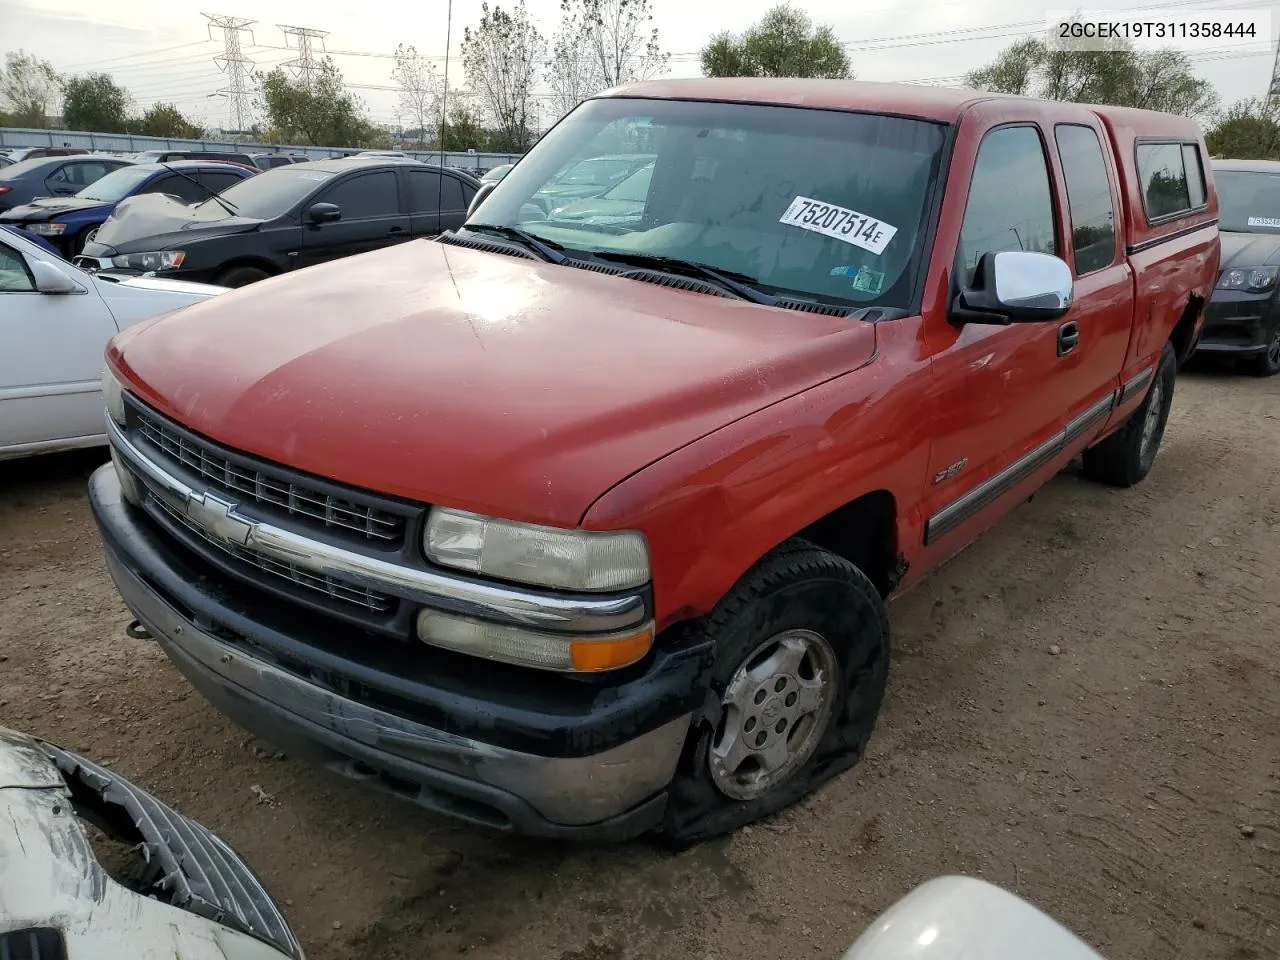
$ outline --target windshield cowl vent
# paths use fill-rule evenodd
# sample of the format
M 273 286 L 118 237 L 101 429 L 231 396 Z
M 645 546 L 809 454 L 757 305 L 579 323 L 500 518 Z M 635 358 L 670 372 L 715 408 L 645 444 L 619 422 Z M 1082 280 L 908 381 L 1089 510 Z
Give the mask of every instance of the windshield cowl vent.
M 714 284 L 697 279 L 670 274 L 658 271 L 630 269 L 618 274 L 623 277 L 677 289 L 721 297 L 729 298 L 733 295 Z
M 437 242 L 460 246 L 482 251 L 501 254 L 531 260 L 540 260 L 537 256 L 514 245 L 495 240 L 470 236 L 464 237 L 451 233 L 442 233 L 436 238 Z
M 779 298 L 775 305 L 781 308 L 830 316 L 847 316 L 851 311 L 851 307 L 785 298 Z

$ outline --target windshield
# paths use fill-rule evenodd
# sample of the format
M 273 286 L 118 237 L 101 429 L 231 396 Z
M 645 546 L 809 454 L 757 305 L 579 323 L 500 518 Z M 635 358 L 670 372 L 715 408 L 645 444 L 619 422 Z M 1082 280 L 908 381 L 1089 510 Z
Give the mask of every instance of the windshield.
M 1220 230 L 1231 232 L 1280 233 L 1280 173 L 1214 170 L 1214 179 L 1219 199 Z
M 80 191 L 76 196 L 83 199 L 107 202 L 117 202 L 129 195 L 137 188 L 156 173 L 156 168 L 123 167 L 105 175 L 94 183 Z
M 636 254 L 692 261 L 729 273 L 752 277 L 770 292 L 798 294 L 841 303 L 906 307 L 911 298 L 909 268 L 922 255 L 920 238 L 931 187 L 936 181 L 945 127 L 934 122 L 873 114 L 732 103 L 606 98 L 585 103 L 549 133 L 502 181 L 474 214 L 473 222 L 520 228 L 574 252 Z M 563 200 L 540 195 L 550 185 L 612 155 L 612 171 L 623 168 L 631 180 L 612 179 L 591 196 L 636 202 L 635 215 L 619 222 L 569 221 L 553 218 Z
M 304 166 L 300 169 L 290 165 L 275 168 L 240 181 L 227 188 L 219 195 L 236 209 L 236 216 L 265 220 L 274 219 L 288 212 L 304 198 L 335 174 Z M 224 219 L 232 214 L 210 198 L 194 207 L 197 219 L 209 220 Z

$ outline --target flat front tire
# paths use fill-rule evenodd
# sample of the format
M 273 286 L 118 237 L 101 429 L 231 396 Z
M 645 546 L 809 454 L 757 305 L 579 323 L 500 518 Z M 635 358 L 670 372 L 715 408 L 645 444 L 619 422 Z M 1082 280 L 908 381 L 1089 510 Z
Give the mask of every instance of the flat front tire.
M 883 600 L 869 579 L 851 563 L 804 540 L 790 540 L 767 555 L 742 578 L 698 629 L 713 642 L 716 653 L 707 713 L 694 724 L 671 791 L 661 836 L 681 848 L 720 835 L 783 809 L 860 759 L 875 725 L 885 691 L 890 653 L 889 629 Z

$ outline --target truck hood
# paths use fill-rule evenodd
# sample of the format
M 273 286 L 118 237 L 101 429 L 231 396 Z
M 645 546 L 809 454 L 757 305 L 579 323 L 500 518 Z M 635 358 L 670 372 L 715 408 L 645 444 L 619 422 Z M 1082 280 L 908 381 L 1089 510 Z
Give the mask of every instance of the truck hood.
M 195 207 L 184 204 L 163 194 L 143 194 L 123 200 L 98 230 L 93 242 L 85 247 L 84 254 L 91 257 L 104 257 L 116 254 L 159 250 L 191 240 L 246 232 L 259 228 L 262 220 L 227 215 L 214 219 L 198 214 Z
M 142 399 L 190 428 L 231 447 L 331 479 L 419 501 L 443 504 L 514 519 L 572 527 L 605 490 L 670 452 L 746 415 L 869 362 L 875 351 L 875 327 L 860 320 L 790 311 L 423 240 L 258 282 L 120 334 L 108 351 L 122 377 Z
M 101 201 L 72 197 L 67 198 L 44 198 L 15 207 L 0 215 L 0 221 L 44 222 L 69 213 L 99 208 L 108 208 L 112 205 Z
M 1221 235 L 1221 269 L 1225 270 L 1230 267 L 1253 267 L 1275 265 L 1280 265 L 1280 234 L 1247 233 L 1224 231 Z

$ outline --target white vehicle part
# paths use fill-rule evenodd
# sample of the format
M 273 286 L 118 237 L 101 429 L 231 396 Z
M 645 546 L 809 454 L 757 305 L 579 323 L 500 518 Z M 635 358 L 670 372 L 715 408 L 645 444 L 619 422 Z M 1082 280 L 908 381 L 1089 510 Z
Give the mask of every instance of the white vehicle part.
M 75 285 L 76 293 L 0 292 L 0 459 L 104 444 L 100 380 L 106 343 L 116 332 L 134 324 L 225 292 L 225 288 L 173 280 L 139 278 L 117 281 L 89 275 L 53 254 L 15 234 L 0 231 L 0 245 L 22 256 L 28 264 L 40 264 L 40 274 L 58 273 Z
M 1100 960 L 1104 959 L 1060 924 L 1024 900 L 993 885 L 974 878 L 954 876 L 938 878 L 921 885 L 882 914 L 846 952 L 844 960 L 1036 960 Z
M 167 829 L 184 835 L 188 843 L 222 845 L 217 854 L 223 864 L 230 851 L 210 833 L 104 770 L 88 765 L 88 778 L 69 779 L 54 765 L 43 744 L 0 727 L 0 945 L 7 935 L 17 941 L 25 930 L 55 928 L 61 933 L 67 960 L 291 960 L 303 960 L 302 953 L 281 917 L 277 928 L 251 917 L 251 922 L 284 941 L 285 950 L 233 928 L 229 923 L 243 922 L 244 911 L 239 903 L 221 903 L 230 920 L 227 924 L 130 890 L 111 879 L 96 859 L 76 808 L 87 803 L 96 808 L 92 788 L 84 792 L 97 770 L 110 779 L 112 789 L 143 797 Z M 64 766 L 80 759 L 62 753 Z M 154 849 L 159 845 L 145 841 L 143 846 Z M 76 782 L 75 797 L 69 783 Z M 183 870 L 199 871 L 199 865 Z

